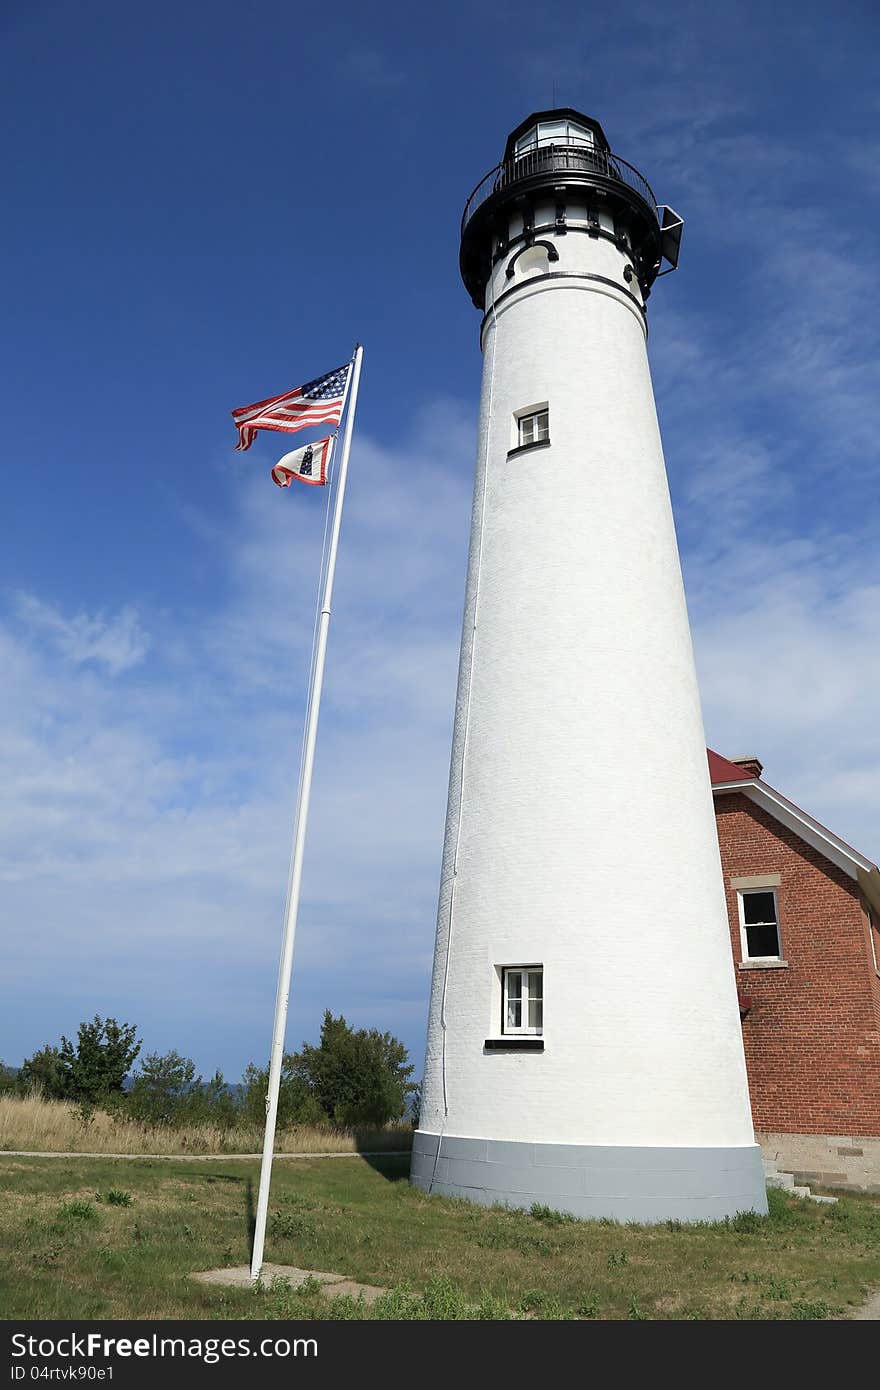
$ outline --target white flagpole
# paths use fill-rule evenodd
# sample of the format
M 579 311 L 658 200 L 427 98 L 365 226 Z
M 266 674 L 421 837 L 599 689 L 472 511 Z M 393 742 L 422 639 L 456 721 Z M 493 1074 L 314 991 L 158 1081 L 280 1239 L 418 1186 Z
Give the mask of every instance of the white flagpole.
M 357 344 L 354 353 L 347 412 L 336 483 L 336 494 L 328 553 L 325 582 L 316 645 L 313 679 L 309 697 L 299 801 L 297 809 L 276 1001 L 266 1107 L 266 1120 L 251 1266 L 251 1280 L 258 1280 L 262 1269 L 269 1195 L 296 926 L 298 913 L 306 831 L 336 561 L 352 433 L 356 406 L 363 349 Z

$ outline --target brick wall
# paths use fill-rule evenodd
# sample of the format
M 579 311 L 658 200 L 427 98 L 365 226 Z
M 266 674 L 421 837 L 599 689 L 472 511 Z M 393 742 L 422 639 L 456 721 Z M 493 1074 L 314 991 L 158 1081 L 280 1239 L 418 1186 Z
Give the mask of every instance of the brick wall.
M 752 1003 L 743 1021 L 743 1034 L 755 1130 L 787 1133 L 880 1136 L 880 983 L 874 970 L 865 908 L 854 880 L 739 792 L 715 796 L 715 808 L 739 992 Z M 784 968 L 743 967 L 737 895 L 730 878 L 780 874 L 777 895 Z

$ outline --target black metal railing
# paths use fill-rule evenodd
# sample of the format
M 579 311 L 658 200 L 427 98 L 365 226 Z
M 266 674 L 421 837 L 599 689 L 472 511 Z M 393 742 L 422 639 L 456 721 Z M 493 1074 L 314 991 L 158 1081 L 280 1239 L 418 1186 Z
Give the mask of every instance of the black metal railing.
M 610 181 L 623 184 L 639 195 L 659 220 L 658 206 L 650 185 L 634 167 L 617 155 L 598 147 L 549 144 L 528 151 L 498 164 L 478 184 L 468 199 L 463 213 L 461 227 L 462 234 L 477 209 L 492 195 L 522 181 L 541 175 L 567 172 L 596 174 Z

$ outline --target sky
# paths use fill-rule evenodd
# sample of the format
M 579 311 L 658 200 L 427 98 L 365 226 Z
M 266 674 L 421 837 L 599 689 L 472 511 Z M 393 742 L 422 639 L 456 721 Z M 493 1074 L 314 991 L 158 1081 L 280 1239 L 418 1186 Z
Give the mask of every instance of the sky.
M 877 329 L 880 106 L 875 69 L 880 20 L 874 4 L 528 4 L 351 5 L 316 11 L 272 0 L 129 4 L 8 0 L 0 7 L 5 331 L 0 342 L 4 480 L 0 558 L 0 1058 L 12 1065 L 95 1013 L 137 1023 L 146 1052 L 176 1049 L 231 1079 L 268 1055 L 326 493 L 273 487 L 267 471 L 285 449 L 267 435 L 238 455 L 229 411 L 337 367 L 363 342 L 364 368 L 338 566 L 287 1043 L 316 1038 L 324 1008 L 403 1038 L 420 1075 L 433 948 L 480 387 L 479 319 L 457 275 L 459 217 L 468 192 L 501 156 L 506 134 L 532 110 L 570 104 L 600 119 L 613 145 L 685 219 L 680 270 L 658 282 L 649 305 L 649 350 L 689 603 L 708 742 L 725 755 L 758 754 L 767 780 L 870 857 L 880 858 L 880 612 Z

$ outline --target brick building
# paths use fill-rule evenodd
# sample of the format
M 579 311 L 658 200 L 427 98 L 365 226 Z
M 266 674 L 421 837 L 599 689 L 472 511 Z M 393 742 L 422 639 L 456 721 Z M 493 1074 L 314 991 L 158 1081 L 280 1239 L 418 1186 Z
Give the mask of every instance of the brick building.
M 725 759 L 710 750 L 708 755 L 739 996 L 747 1068 L 756 1138 L 780 1166 L 827 1183 L 880 1184 L 880 869 L 765 782 L 757 758 Z

